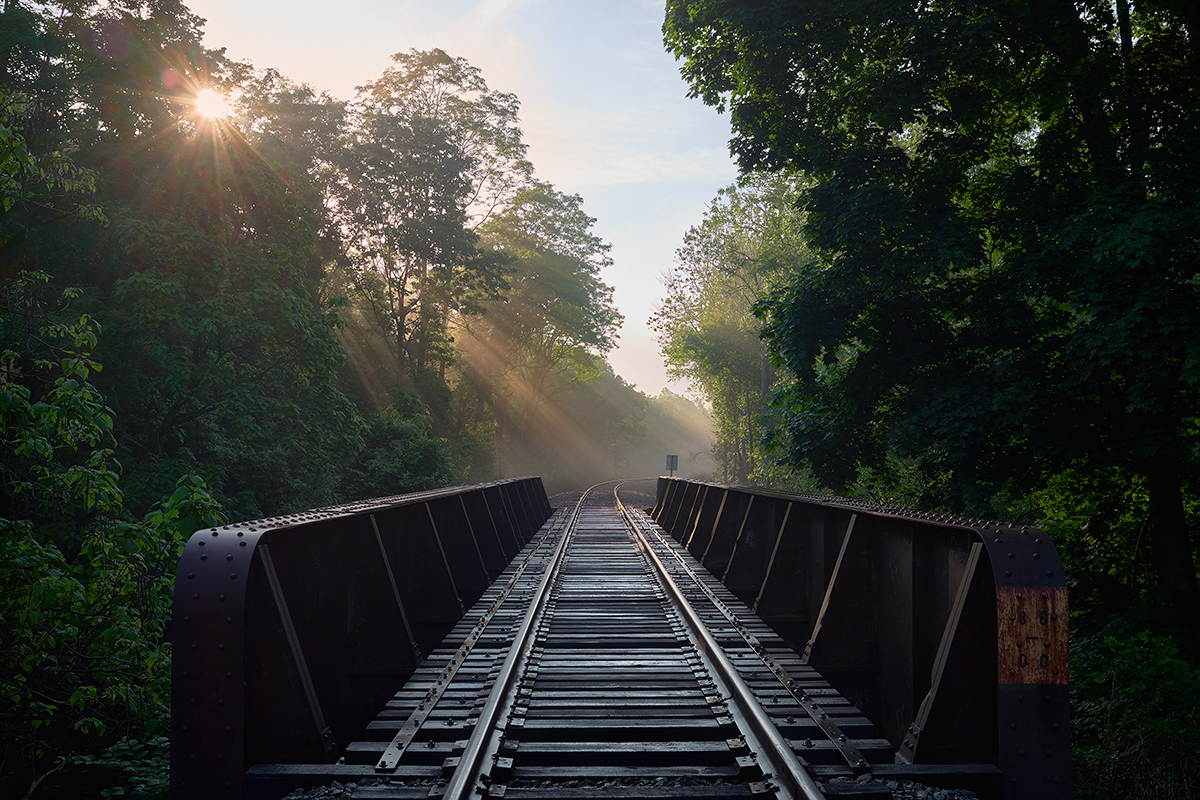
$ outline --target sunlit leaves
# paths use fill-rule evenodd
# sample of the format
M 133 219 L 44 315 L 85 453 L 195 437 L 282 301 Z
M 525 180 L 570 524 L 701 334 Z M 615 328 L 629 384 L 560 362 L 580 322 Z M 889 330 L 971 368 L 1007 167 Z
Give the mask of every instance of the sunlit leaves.
M 517 96 L 488 88 L 480 70 L 460 57 L 452 57 L 440 49 L 435 48 L 427 51 L 413 50 L 392 55 L 393 66 L 388 67 L 381 77 L 359 88 L 363 114 L 396 116 L 409 120 L 422 118 L 436 121 L 450 133 L 452 142 L 470 162 L 470 189 L 465 198 L 471 226 L 476 228 L 509 204 L 516 193 L 531 184 L 533 167 L 526 158 L 526 146 L 517 123 L 519 104 Z
M 449 328 L 455 314 L 479 314 L 485 302 L 496 300 L 504 287 L 505 256 L 478 249 L 477 227 L 500 210 L 531 177 L 517 121 L 516 96 L 489 90 L 478 69 L 437 49 L 395 54 L 392 64 L 379 79 L 360 87 L 332 200 L 346 238 L 347 269 L 336 277 L 355 300 L 358 313 L 349 316 L 351 325 L 387 347 L 393 359 L 392 383 L 411 388 L 423 381 L 423 372 L 439 364 L 442 370 L 456 359 Z
M 493 306 L 488 318 L 514 343 L 529 342 L 545 348 L 552 341 L 601 355 L 613 347 L 621 316 L 612 304 L 612 288 L 603 282 L 602 271 L 613 263 L 608 254 L 610 247 L 590 230 L 595 221 L 583 211 L 581 196 L 563 194 L 545 183 L 517 194 L 508 210 L 483 228 L 485 242 L 514 260 L 508 280 L 510 287 L 503 303 Z M 541 356 L 555 360 L 549 351 Z
M 595 221 L 582 210 L 582 199 L 540 183 L 515 195 L 506 211 L 490 219 L 481 229 L 485 243 L 508 261 L 507 289 L 501 302 L 491 303 L 480 319 L 463 319 L 460 338 L 465 360 L 492 394 L 498 429 L 497 438 L 502 464 L 514 459 L 535 438 L 536 429 L 546 427 L 546 415 L 560 416 L 553 398 L 606 372 L 603 356 L 613 347 L 622 317 L 612 303 L 612 288 L 603 281 L 602 271 L 611 264 L 608 245 L 591 230 Z

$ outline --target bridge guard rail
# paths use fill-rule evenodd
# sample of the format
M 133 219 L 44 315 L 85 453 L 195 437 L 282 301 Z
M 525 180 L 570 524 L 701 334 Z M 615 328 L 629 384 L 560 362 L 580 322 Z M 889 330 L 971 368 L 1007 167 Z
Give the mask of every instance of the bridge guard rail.
M 339 745 L 359 733 L 415 670 L 423 655 L 437 645 L 552 512 L 540 478 L 528 477 L 385 498 L 197 531 L 186 544 L 176 576 L 172 623 L 172 710 L 170 794 L 172 798 L 242 798 L 244 770 L 256 763 L 333 763 L 340 755 Z
M 875 721 L 897 750 L 897 763 L 934 764 L 997 764 L 1003 775 L 1002 797 L 1026 800 L 1070 797 L 1067 592 L 1060 557 L 1046 533 L 1036 529 L 814 495 L 798 495 L 661 476 L 651 517 L 808 660 L 830 683 Z

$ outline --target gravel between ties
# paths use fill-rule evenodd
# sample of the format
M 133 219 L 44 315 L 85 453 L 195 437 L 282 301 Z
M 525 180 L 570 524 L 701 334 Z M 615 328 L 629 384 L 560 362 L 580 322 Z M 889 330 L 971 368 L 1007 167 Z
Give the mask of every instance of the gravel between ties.
M 833 778 L 828 783 L 851 783 L 870 784 L 881 783 L 892 791 L 893 800 L 977 800 L 977 795 L 972 791 L 965 789 L 948 789 L 930 786 L 908 781 L 899 781 L 893 780 L 885 781 L 875 779 L 868 775 L 864 775 L 860 778 Z
M 974 792 L 964 789 L 946 789 L 924 785 L 907 781 L 877 781 L 885 784 L 892 792 L 893 800 L 977 800 L 977 796 Z M 335 781 L 329 786 L 315 787 L 304 790 L 295 790 L 286 796 L 285 800 L 351 800 L 359 784 L 352 782 L 343 784 Z M 857 780 L 849 778 L 834 778 L 831 783 L 845 782 L 876 783 L 875 779 Z M 382 781 L 369 779 L 361 782 L 362 787 L 379 785 Z M 660 778 L 653 782 L 657 785 L 671 785 L 676 782 Z M 572 781 L 576 786 L 584 782 Z M 678 785 L 687 785 L 683 781 Z

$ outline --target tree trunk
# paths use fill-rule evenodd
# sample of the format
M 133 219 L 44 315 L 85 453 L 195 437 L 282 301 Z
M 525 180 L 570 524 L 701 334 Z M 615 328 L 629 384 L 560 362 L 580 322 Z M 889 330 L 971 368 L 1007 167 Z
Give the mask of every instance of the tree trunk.
M 493 409 L 495 421 L 495 451 L 497 478 L 503 478 L 508 477 L 511 471 L 511 456 L 509 452 L 510 424 L 508 401 L 498 391 L 493 401 Z
M 771 384 L 773 383 L 773 371 L 770 364 L 766 347 L 765 346 L 760 349 L 760 397 L 759 401 L 761 406 L 765 407 L 769 404 Z
M 1197 591 L 1197 578 L 1190 534 L 1186 521 L 1182 497 L 1180 472 L 1176 461 L 1165 457 L 1148 467 L 1147 474 L 1150 502 L 1150 526 L 1152 559 L 1159 586 L 1192 593 Z

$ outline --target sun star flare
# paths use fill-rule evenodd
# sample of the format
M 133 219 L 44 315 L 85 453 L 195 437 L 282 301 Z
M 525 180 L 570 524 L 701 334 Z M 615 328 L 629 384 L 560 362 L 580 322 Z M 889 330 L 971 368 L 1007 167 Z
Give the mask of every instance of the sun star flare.
M 210 119 L 223 118 L 229 114 L 229 106 L 227 98 L 219 92 L 209 87 L 200 91 L 195 100 L 195 108 L 197 113 Z

